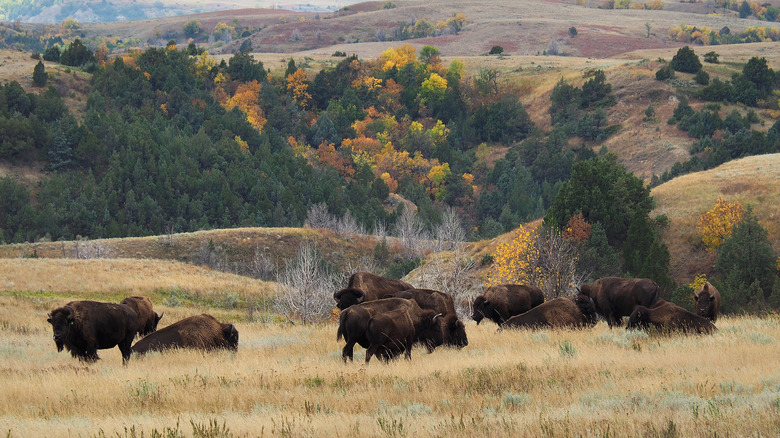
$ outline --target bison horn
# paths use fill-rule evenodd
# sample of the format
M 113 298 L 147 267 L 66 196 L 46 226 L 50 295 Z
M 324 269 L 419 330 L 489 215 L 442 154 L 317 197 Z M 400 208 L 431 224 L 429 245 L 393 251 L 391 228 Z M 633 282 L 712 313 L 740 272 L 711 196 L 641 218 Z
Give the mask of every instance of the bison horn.
M 357 298 L 357 302 L 360 303 L 364 302 L 366 297 L 365 293 L 361 290 L 355 290 L 356 293 L 355 294 Z
M 443 315 L 443 313 L 442 313 L 438 313 L 434 315 L 432 319 L 433 321 L 437 321 L 435 320 Z

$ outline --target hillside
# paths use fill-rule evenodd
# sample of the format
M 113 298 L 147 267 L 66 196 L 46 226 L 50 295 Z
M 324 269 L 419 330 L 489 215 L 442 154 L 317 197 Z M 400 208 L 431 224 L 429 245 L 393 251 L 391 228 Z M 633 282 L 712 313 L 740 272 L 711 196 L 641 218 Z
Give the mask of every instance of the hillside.
M 696 224 L 700 215 L 713 207 L 718 198 L 722 197 L 730 202 L 738 201 L 744 205 L 750 205 L 759 221 L 769 232 L 769 238 L 775 251 L 780 249 L 780 154 L 772 154 L 745 158 L 726 163 L 714 169 L 678 177 L 653 189 L 651 193 L 656 202 L 656 208 L 650 215 L 667 215 L 671 223 L 663 232 L 663 238 L 670 251 L 671 259 L 671 275 L 679 282 L 689 283 L 699 273 L 710 274 L 715 261 L 715 256 L 705 250 L 696 230 Z

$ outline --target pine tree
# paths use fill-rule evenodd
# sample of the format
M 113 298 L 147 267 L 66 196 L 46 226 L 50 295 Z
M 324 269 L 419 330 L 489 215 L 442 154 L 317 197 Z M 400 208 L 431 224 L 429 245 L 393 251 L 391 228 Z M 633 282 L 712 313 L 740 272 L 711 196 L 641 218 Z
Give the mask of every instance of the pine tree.
M 45 70 L 45 66 L 40 59 L 34 68 L 33 75 L 33 81 L 36 87 L 42 87 L 46 85 L 48 79 L 48 75 Z

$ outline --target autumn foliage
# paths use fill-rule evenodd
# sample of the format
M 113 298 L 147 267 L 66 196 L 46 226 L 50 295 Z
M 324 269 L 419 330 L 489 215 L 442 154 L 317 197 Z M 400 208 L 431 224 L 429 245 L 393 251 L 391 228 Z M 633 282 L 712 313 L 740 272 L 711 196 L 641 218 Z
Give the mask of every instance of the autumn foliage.
M 745 211 L 744 207 L 738 202 L 730 203 L 719 197 L 714 207 L 700 216 L 697 226 L 697 230 L 703 241 L 710 251 L 715 251 L 723 243 L 724 239 L 730 236 L 735 225 L 742 221 Z
M 231 97 L 222 96 L 221 103 L 228 111 L 236 107 L 247 115 L 247 119 L 253 127 L 261 132 L 266 122 L 262 109 L 258 103 L 259 93 L 262 85 L 254 79 L 253 81 L 241 84 L 237 88 L 235 94 Z
M 491 255 L 494 261 L 487 278 L 487 286 L 491 286 L 505 283 L 535 285 L 540 277 L 540 269 L 538 265 L 539 252 L 535 244 L 538 231 L 534 228 L 522 226 L 515 230 L 513 239 L 508 242 L 499 244 L 496 249 Z

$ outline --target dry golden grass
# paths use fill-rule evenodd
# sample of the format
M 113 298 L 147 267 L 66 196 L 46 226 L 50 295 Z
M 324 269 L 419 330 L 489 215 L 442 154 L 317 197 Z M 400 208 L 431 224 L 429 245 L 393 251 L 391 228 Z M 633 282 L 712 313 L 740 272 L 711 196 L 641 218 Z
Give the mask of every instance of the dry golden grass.
M 0 429 L 12 436 L 150 436 L 154 431 L 166 435 L 174 430 L 188 436 L 197 428 L 215 432 L 225 427 L 230 432 L 219 436 L 530 436 L 777 436 L 780 432 L 780 348 L 780 320 L 773 318 L 725 318 L 718 321 L 720 332 L 712 336 L 649 335 L 608 328 L 602 323 L 589 330 L 497 331 L 495 324 L 466 324 L 471 343 L 463 350 L 438 349 L 431 356 L 416 348 L 410 361 L 362 364 L 362 349 L 356 349 L 356 363 L 342 364 L 334 324 L 307 327 L 237 321 L 241 339 L 238 353 L 171 352 L 132 358 L 125 368 L 116 349 L 101 351 L 102 360 L 89 366 L 55 350 L 45 313 L 66 300 L 22 294 L 0 296 L 0 379 Z M 170 308 L 176 318 L 210 309 Z M 229 321 L 229 313 L 218 317 Z
M 768 230 L 770 239 L 776 251 L 780 242 L 780 166 L 780 154 L 771 154 L 744 158 L 724 164 L 714 169 L 682 176 L 674 179 L 653 189 L 651 193 L 656 202 L 656 207 L 651 216 L 666 214 L 670 220 L 670 225 L 663 233 L 664 240 L 670 250 L 672 276 L 679 281 L 689 282 L 699 273 L 709 273 L 714 262 L 714 255 L 706 252 L 696 230 L 696 225 L 700 215 L 713 207 L 719 196 L 731 202 L 738 201 L 746 206 L 751 204 L 754 213 L 761 224 Z

